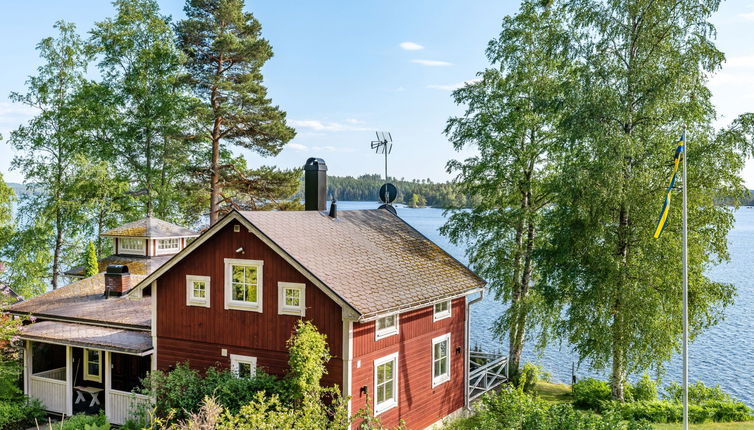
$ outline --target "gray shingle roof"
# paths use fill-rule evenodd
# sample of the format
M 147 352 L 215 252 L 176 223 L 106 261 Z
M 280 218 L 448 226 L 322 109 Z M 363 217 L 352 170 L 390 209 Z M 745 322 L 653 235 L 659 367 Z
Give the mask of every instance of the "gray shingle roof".
M 339 211 L 337 220 L 317 211 L 251 212 L 240 212 L 246 219 L 365 317 L 379 313 L 431 302 L 482 288 L 486 283 L 470 270 L 398 217 L 382 209 L 368 210 Z
M 133 298 L 126 296 L 105 298 L 104 294 L 105 288 L 104 273 L 72 283 L 68 285 L 16 304 L 10 307 L 9 311 L 14 313 L 35 315 L 43 319 L 49 317 L 74 320 L 74 321 L 107 323 L 120 326 L 149 329 L 151 325 L 151 301 L 149 297 L 143 298 Z M 131 285 L 135 285 L 143 279 L 143 275 L 131 275 Z
M 142 256 L 118 255 L 117 254 L 102 258 L 98 262 L 98 268 L 99 272 L 105 272 L 108 265 L 126 265 L 129 269 L 129 273 L 139 275 L 148 275 L 168 261 L 174 255 L 166 255 L 146 257 Z M 84 266 L 80 265 L 65 271 L 64 274 L 71 276 L 83 276 Z
M 125 224 L 108 231 L 102 234 L 103 237 L 142 237 L 146 238 L 183 237 L 193 237 L 198 236 L 197 232 L 159 219 L 154 217 L 147 217 L 140 220 Z
M 24 339 L 62 343 L 75 346 L 138 354 L 152 349 L 152 342 L 150 333 L 81 324 L 52 321 L 42 321 L 22 327 L 20 331 L 20 337 Z

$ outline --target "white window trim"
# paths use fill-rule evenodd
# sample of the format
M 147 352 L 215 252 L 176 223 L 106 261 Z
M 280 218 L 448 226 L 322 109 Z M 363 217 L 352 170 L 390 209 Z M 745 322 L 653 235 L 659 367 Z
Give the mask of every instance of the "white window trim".
M 398 352 L 396 352 L 387 356 L 374 360 L 373 369 L 373 385 L 374 389 L 373 393 L 374 411 L 374 415 L 376 416 L 384 412 L 397 406 L 398 404 L 398 377 L 399 373 L 398 370 Z M 379 366 L 394 360 L 393 371 L 393 399 L 385 401 L 380 404 L 377 403 L 377 370 Z
M 432 383 L 432 387 L 434 388 L 450 380 L 451 378 L 451 348 L 450 333 L 443 335 L 432 339 L 431 366 Z M 448 346 L 447 349 L 447 373 L 439 376 L 434 376 L 434 364 L 436 360 L 435 355 L 435 344 L 447 341 Z
M 163 239 L 155 239 L 155 255 L 159 255 L 174 254 L 181 250 L 181 238 L 165 238 Z M 172 248 L 168 248 L 160 249 L 160 241 L 171 241 L 173 240 L 177 241 L 177 245 Z
M 225 269 L 224 273 L 225 309 L 241 310 L 248 311 L 263 312 L 263 261 L 259 260 L 241 259 L 232 259 L 224 258 Z M 255 303 L 232 300 L 232 265 L 257 266 L 257 302 Z
M 118 254 L 135 255 L 146 255 L 146 248 L 147 248 L 146 244 L 147 240 L 143 238 L 127 237 L 118 237 Z M 141 245 L 140 249 L 132 249 L 123 247 L 123 240 L 129 240 L 138 241 Z
M 305 316 L 306 304 L 306 284 L 302 283 L 282 282 L 278 282 L 278 314 L 284 315 Z M 285 289 L 295 289 L 300 291 L 300 306 L 288 306 L 285 302 Z
M 234 354 L 230 354 L 230 363 L 231 372 L 238 377 L 239 363 L 246 363 L 250 364 L 251 368 L 251 375 L 252 377 L 256 375 L 257 362 L 257 358 L 255 357 Z
M 84 360 L 83 379 L 89 381 L 97 382 L 102 383 L 103 352 L 99 350 L 89 349 L 83 349 Z M 98 374 L 96 375 L 89 373 L 89 352 L 91 351 L 97 353 L 98 357 Z
M 186 306 L 193 306 L 210 307 L 211 297 L 211 277 L 207 276 L 191 275 L 186 275 Z M 193 282 L 196 281 L 205 282 L 205 298 L 197 298 L 193 297 Z
M 399 334 L 399 313 L 385 315 L 375 320 L 375 341 L 389 337 L 395 335 Z M 380 329 L 378 329 L 378 324 L 379 320 L 390 316 L 395 316 L 395 325 L 391 327 Z
M 437 302 L 432 305 L 433 315 L 433 321 L 435 322 L 443 319 L 450 318 L 452 313 L 452 300 L 445 300 L 443 301 Z M 448 307 L 447 311 L 437 312 L 435 310 L 436 305 L 444 302 L 448 302 Z

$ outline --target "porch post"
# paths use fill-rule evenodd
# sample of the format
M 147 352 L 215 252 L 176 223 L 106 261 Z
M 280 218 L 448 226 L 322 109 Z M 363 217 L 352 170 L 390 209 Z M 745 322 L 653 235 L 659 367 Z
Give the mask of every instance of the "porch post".
M 32 353 L 31 342 L 25 339 L 24 344 L 24 361 L 23 359 L 24 367 L 24 393 L 28 395 L 30 394 L 29 389 L 29 381 L 32 369 L 32 365 L 31 356 Z
M 104 374 L 105 378 L 104 385 L 104 396 L 105 414 L 110 420 L 111 414 L 110 396 L 111 386 L 111 351 L 104 351 L 105 356 L 104 359 Z
M 65 407 L 66 415 L 71 416 L 73 415 L 73 373 L 72 352 L 72 348 L 69 344 L 66 348 L 66 382 Z

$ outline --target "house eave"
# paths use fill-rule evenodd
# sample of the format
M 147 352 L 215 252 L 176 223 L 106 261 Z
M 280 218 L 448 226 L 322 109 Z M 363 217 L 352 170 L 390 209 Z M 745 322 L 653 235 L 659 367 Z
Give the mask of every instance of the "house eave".
M 373 321 L 387 315 L 404 313 L 432 305 L 435 303 L 455 299 L 484 291 L 487 288 L 483 286 L 459 293 L 436 297 L 431 299 L 416 302 L 383 310 L 362 315 L 357 321 L 363 323 Z

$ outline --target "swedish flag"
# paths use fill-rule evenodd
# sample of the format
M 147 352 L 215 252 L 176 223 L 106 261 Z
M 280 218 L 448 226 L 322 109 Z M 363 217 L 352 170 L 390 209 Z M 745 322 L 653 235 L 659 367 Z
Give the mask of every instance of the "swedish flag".
M 669 212 L 671 197 L 671 193 L 674 187 L 676 181 L 681 159 L 685 151 L 685 131 L 679 139 L 678 146 L 675 152 L 674 161 L 674 167 L 669 186 L 667 187 L 665 200 L 658 221 L 656 229 L 654 234 L 654 238 L 659 238 L 664 230 L 665 226 L 666 226 Z

